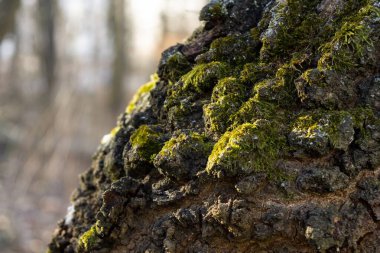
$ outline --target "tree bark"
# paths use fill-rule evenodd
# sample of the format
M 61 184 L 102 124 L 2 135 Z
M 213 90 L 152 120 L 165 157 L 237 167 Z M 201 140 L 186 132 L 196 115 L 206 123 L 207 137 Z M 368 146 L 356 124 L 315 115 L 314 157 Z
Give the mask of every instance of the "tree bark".
M 380 79 L 379 75 L 380 43 L 380 2 L 374 0 L 362 1 L 292 0 L 282 1 L 218 0 L 205 6 L 199 15 L 204 24 L 184 43 L 176 45 L 163 52 L 157 73 L 150 82 L 142 87 L 119 119 L 117 127 L 104 137 L 93 159 L 91 168 L 80 176 L 80 185 L 72 196 L 73 205 L 64 220 L 60 222 L 49 246 L 50 252 L 373 252 L 380 252 Z

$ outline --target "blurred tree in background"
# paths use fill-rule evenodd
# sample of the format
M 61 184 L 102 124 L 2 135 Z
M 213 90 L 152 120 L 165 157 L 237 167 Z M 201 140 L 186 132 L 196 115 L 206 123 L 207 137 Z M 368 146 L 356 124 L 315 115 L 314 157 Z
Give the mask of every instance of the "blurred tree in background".
M 56 0 L 38 0 L 38 11 L 37 16 L 39 31 L 39 39 L 40 37 L 38 52 L 40 60 L 40 64 L 43 77 L 46 84 L 46 90 L 48 94 L 51 94 L 54 87 L 55 77 L 56 56 L 55 35 L 57 11 Z
M 10 33 L 14 31 L 16 15 L 18 9 L 20 5 L 20 0 L 0 0 L 0 25 L 1 23 L 0 30 L 0 42 L 2 41 L 6 34 Z
M 111 86 L 110 91 L 109 101 L 112 111 L 117 113 L 120 112 L 121 107 L 123 103 L 123 84 L 128 70 L 127 63 L 127 51 L 128 47 L 127 28 L 127 23 L 125 3 L 123 0 L 115 0 L 113 1 L 109 1 L 108 14 L 108 23 L 110 36 L 112 43 L 113 56 L 112 69 L 112 74 L 110 82 Z
M 89 167 L 90 158 L 102 136 L 114 125 L 114 119 L 122 111 L 137 88 L 148 80 L 158 64 L 158 60 L 163 49 L 185 39 L 198 25 L 198 12 L 207 0 L 83 0 L 0 0 L 0 248 L 2 253 L 19 252 L 42 252 L 50 238 L 56 220 L 65 215 L 61 212 L 69 205 L 69 196 L 77 184 L 77 174 Z

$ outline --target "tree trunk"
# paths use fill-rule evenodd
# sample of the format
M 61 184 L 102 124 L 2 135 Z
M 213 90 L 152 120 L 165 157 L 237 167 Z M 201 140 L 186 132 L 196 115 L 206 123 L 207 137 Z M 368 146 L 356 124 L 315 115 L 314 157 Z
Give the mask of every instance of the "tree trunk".
M 20 4 L 20 0 L 0 0 L 0 43 L 1 43 L 5 36 L 9 33 L 13 31 L 15 23 L 17 11 L 18 11 Z
M 157 73 L 150 82 L 141 88 L 119 120 L 117 127 L 104 137 L 88 171 L 81 175 L 80 185 L 73 195 L 73 205 L 64 220 L 60 222 L 49 247 L 50 252 L 374 252 L 380 252 L 380 80 L 379 72 L 380 46 L 380 2 L 375 0 L 357 1 L 323 0 L 240 0 L 228 1 L 213 1 L 202 9 L 199 18 L 205 22 L 185 43 L 176 45 L 163 52 Z
M 123 101 L 123 85 L 127 68 L 127 42 L 126 38 L 127 30 L 127 26 L 126 28 L 127 21 L 125 13 L 125 0 L 115 0 L 109 2 L 108 18 L 109 20 L 110 37 L 112 38 L 113 52 L 112 74 L 111 79 L 111 86 L 109 99 L 111 111 L 115 113 L 119 111 Z
M 46 87 L 47 94 L 51 94 L 53 90 L 55 81 L 56 52 L 55 43 L 55 31 L 57 11 L 56 0 L 38 0 L 38 6 L 39 8 L 37 14 L 38 25 L 40 34 L 40 43 L 41 47 L 37 49 L 40 61 L 42 73 Z

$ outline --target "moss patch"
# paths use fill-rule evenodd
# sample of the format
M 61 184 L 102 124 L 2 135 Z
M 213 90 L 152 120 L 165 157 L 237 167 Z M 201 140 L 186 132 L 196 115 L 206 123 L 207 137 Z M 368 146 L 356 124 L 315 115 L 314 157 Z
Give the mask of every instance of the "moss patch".
M 206 130 L 210 133 L 222 134 L 226 131 L 228 126 L 232 123 L 231 120 L 231 115 L 235 114 L 239 109 L 241 105 L 246 99 L 248 96 L 248 91 L 247 86 L 243 85 L 235 78 L 229 77 L 231 78 L 225 78 L 220 80 L 213 90 L 210 103 L 203 107 L 203 115 L 205 123 Z
M 130 142 L 132 146 L 133 147 L 131 148 L 136 150 L 140 157 L 148 161 L 152 159 L 153 156 L 159 152 L 163 144 L 162 143 L 162 134 L 158 132 L 157 132 L 151 127 L 147 125 L 142 125 L 134 132 L 130 138 Z
M 139 89 L 132 99 L 128 106 L 127 105 L 126 111 L 128 114 L 132 114 L 136 109 L 136 105 L 139 101 L 140 104 L 147 96 L 151 90 L 155 88 L 156 84 L 159 80 L 159 78 L 157 74 L 155 74 L 151 76 L 151 81 L 145 84 L 141 87 Z
M 275 166 L 278 156 L 285 144 L 285 138 L 278 133 L 275 127 L 271 125 L 269 121 L 263 120 L 259 120 L 254 123 L 246 123 L 241 125 L 232 131 L 225 133 L 215 145 L 211 154 L 209 157 L 206 169 L 207 172 L 218 177 L 245 175 L 256 172 L 263 172 L 267 173 L 269 177 L 275 178 L 280 176 L 280 172 L 276 171 Z
M 193 177 L 201 169 L 206 165 L 207 158 L 211 152 L 213 144 L 205 136 L 195 132 L 187 133 L 189 134 L 184 133 L 174 136 L 168 141 L 165 144 L 155 158 L 154 163 L 155 167 L 163 174 L 177 180 L 184 180 Z
M 163 74 L 169 81 L 173 82 L 177 82 L 181 77 L 182 76 L 191 70 L 191 65 L 187 59 L 182 53 L 178 52 L 176 52 L 168 57 L 166 64 L 165 69 L 163 72 Z
M 262 61 L 270 61 L 279 57 L 283 58 L 287 56 L 289 57 L 291 52 L 298 48 L 305 48 L 307 44 L 309 47 L 316 39 L 321 37 L 316 35 L 323 26 L 323 22 L 316 12 L 316 8 L 320 0 L 288 0 L 277 4 L 272 13 L 273 16 L 263 37 L 262 38 L 263 46 L 260 53 Z
M 240 73 L 240 79 L 244 84 L 253 85 L 256 83 L 268 78 L 274 75 L 275 71 L 275 67 L 273 65 L 261 63 L 248 63 L 243 66 L 243 70 Z
M 331 111 L 327 112 L 319 111 L 318 112 L 306 114 L 298 117 L 293 124 L 293 127 L 290 134 L 290 143 L 299 147 L 303 147 L 311 151 L 315 151 L 321 154 L 325 154 L 329 149 L 329 147 L 346 151 L 354 139 L 354 117 L 347 111 Z
M 219 79 L 223 78 L 229 75 L 230 67 L 224 63 L 215 61 L 210 63 L 197 65 L 188 73 L 182 77 L 183 87 L 184 90 L 188 90 L 195 91 L 199 93 L 210 91 Z
M 94 224 L 89 230 L 82 234 L 79 238 L 78 251 L 81 252 L 88 252 L 96 248 L 101 242 L 101 238 L 97 236 L 96 227 Z
M 343 21 L 341 27 L 337 30 L 335 34 L 331 39 L 331 40 L 321 46 L 320 51 L 322 55 L 318 63 L 319 68 L 333 69 L 338 71 L 349 70 L 359 65 L 361 61 L 367 62 L 369 59 L 364 59 L 365 55 L 374 48 L 374 42 L 372 39 L 373 35 L 379 32 L 379 29 L 373 31 L 373 23 L 379 24 L 380 13 L 380 9 L 374 5 L 374 1 L 366 1 L 369 3 L 361 8 L 356 15 L 351 16 Z
M 244 34 L 234 34 L 214 40 L 211 45 L 209 51 L 197 57 L 197 62 L 203 63 L 208 62 L 217 61 L 226 62 L 230 64 L 239 65 L 252 61 L 258 56 L 258 51 L 257 49 L 261 42 L 250 32 L 248 32 Z
M 202 9 L 200 14 L 199 19 L 203 21 L 216 21 L 224 19 L 228 13 L 228 12 L 225 5 L 219 2 L 211 2 Z
M 276 105 L 268 102 L 258 100 L 257 97 L 252 97 L 242 105 L 239 109 L 235 114 L 231 116 L 231 122 L 233 122 L 231 126 L 233 129 L 240 125 L 244 123 L 248 122 L 252 123 L 259 119 L 263 119 L 272 120 L 276 117 L 281 117 L 282 113 Z

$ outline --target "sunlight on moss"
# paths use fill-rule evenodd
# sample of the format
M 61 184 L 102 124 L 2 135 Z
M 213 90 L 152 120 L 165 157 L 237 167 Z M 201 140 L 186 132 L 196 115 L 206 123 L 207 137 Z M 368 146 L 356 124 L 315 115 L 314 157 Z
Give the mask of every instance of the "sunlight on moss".
M 127 113 L 130 114 L 134 112 L 136 105 L 137 102 L 140 101 L 144 100 L 144 98 L 151 90 L 155 88 L 156 84 L 159 80 L 159 78 L 157 74 L 156 73 L 152 75 L 151 78 L 150 82 L 149 82 L 145 84 L 141 87 L 139 89 L 133 97 L 131 101 L 127 107 L 126 110 Z

